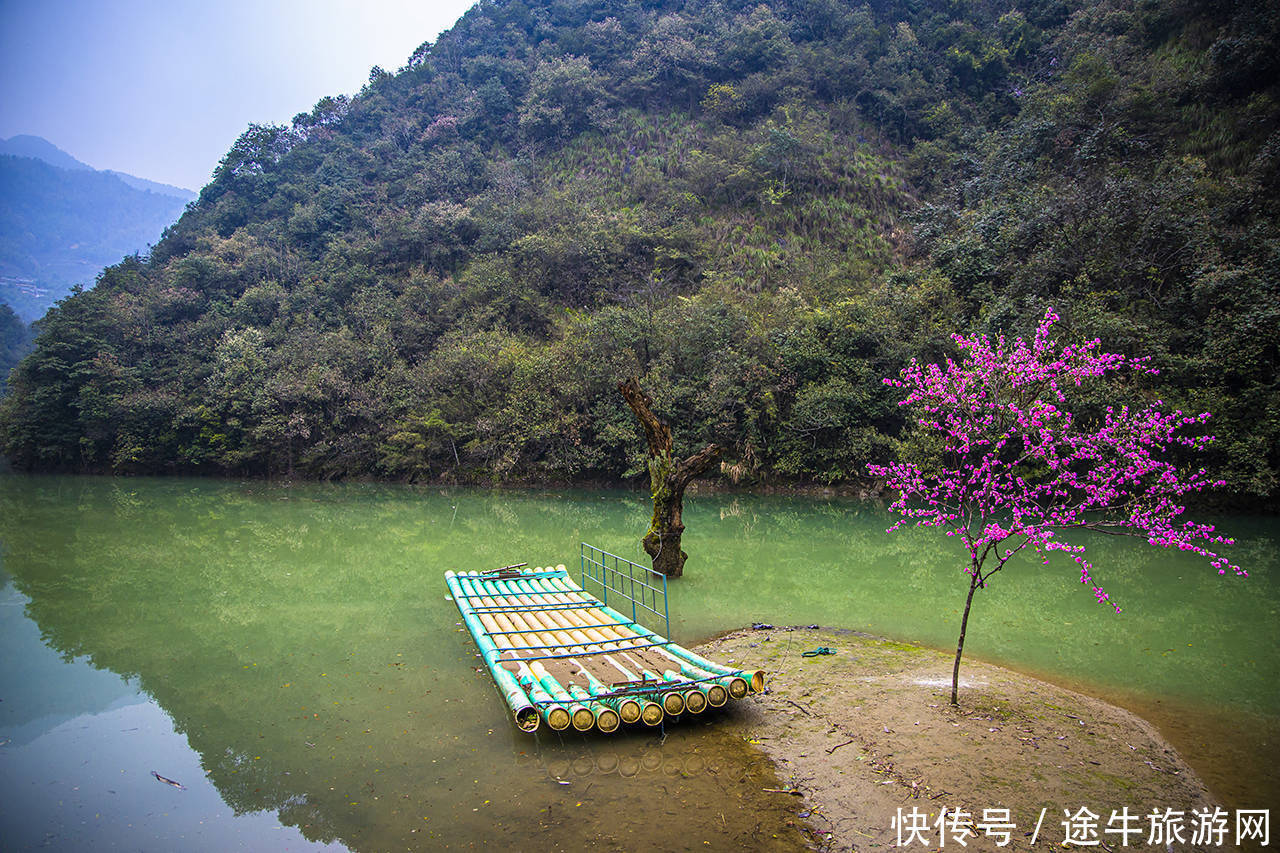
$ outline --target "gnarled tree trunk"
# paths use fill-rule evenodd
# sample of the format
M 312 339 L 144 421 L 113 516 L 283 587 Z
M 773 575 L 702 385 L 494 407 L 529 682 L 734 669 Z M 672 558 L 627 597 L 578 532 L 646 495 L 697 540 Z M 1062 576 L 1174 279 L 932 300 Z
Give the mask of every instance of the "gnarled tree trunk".
M 691 480 L 708 469 L 723 451 L 719 445 L 711 444 L 684 460 L 673 459 L 670 427 L 657 418 L 651 409 L 652 401 L 642 391 L 636 378 L 632 377 L 618 386 L 624 398 L 642 424 L 648 445 L 648 464 L 653 502 L 653 515 L 649 529 L 642 540 L 644 549 L 651 557 L 654 570 L 670 577 L 681 577 L 687 554 L 681 550 L 683 495 L 685 489 Z

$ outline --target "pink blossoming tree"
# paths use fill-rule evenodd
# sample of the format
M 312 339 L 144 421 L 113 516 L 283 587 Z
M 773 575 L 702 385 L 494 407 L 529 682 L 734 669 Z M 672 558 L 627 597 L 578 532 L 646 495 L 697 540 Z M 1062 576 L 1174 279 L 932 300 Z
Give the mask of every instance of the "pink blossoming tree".
M 1061 346 L 1049 336 L 1057 316 L 1049 309 L 1031 341 L 952 336 L 964 354 L 959 364 L 948 359 L 944 366 L 911 362 L 898 377 L 883 380 L 907 392 L 900 404 L 915 408 L 920 436 L 934 452 L 927 463 L 902 461 L 869 469 L 901 494 L 891 507 L 903 516 L 890 531 L 914 519 L 917 525 L 939 528 L 962 542 L 967 552 L 968 590 L 953 669 L 951 703 L 956 705 L 959 669 L 973 596 L 1017 554 L 1029 547 L 1047 557 L 1056 550 L 1069 554 L 1098 601 L 1120 609 L 1094 580 L 1083 546 L 1068 541 L 1072 533 L 1086 529 L 1147 538 L 1149 544 L 1202 554 L 1219 573 L 1248 574 L 1215 552 L 1218 546 L 1232 543 L 1209 526 L 1181 520 L 1183 496 L 1222 482 L 1210 480 L 1205 471 L 1181 472 L 1165 456 L 1175 444 L 1199 450 L 1213 438 L 1182 430 L 1203 424 L 1210 416 L 1166 412 L 1159 401 L 1143 409 L 1113 408 L 1088 421 L 1071 413 L 1064 389 L 1120 372 L 1155 373 L 1147 361 L 1099 351 L 1100 341 Z

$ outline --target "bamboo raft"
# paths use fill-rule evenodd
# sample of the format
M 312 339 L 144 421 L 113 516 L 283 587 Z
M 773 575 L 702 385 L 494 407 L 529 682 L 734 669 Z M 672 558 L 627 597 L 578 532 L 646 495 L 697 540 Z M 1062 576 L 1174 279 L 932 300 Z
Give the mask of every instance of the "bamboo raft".
M 623 724 L 660 725 L 667 716 L 702 713 L 764 689 L 764 672 L 733 669 L 702 658 L 619 613 L 579 587 L 562 566 L 530 569 L 511 567 L 488 572 L 445 573 L 446 585 L 519 729 L 532 734 L 545 722 L 552 731 L 617 731 Z

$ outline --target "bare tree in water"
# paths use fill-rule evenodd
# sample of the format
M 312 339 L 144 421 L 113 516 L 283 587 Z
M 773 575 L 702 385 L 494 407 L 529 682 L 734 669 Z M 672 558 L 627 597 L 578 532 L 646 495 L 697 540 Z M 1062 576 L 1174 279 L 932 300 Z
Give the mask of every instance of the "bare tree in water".
M 670 427 L 653 413 L 651 399 L 641 390 L 637 378 L 632 377 L 618 386 L 624 398 L 643 426 L 648 447 L 648 465 L 653 503 L 653 514 L 650 526 L 642 541 L 643 548 L 651 557 L 654 570 L 670 577 L 680 577 L 688 555 L 681 550 L 681 539 L 684 529 L 682 515 L 684 490 L 692 479 L 705 471 L 719 458 L 723 448 L 713 443 L 682 461 L 672 457 L 672 440 Z

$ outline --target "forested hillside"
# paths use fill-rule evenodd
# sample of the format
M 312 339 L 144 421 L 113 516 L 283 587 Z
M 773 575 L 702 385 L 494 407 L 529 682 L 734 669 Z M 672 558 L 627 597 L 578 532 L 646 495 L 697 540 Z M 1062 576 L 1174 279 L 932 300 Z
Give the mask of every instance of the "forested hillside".
M 637 471 L 642 441 L 615 383 L 637 374 L 686 451 L 712 440 L 731 448 L 726 474 L 745 481 L 841 483 L 893 453 L 903 416 L 882 381 L 912 357 L 944 358 L 953 330 L 1028 332 L 1050 304 L 1070 337 L 1101 337 L 1109 351 L 1152 355 L 1162 374 L 1123 393 L 1215 413 L 1210 460 L 1240 499 L 1275 501 L 1280 460 L 1280 88 L 1280 16 L 1274 4 L 1143 0 L 918 3 L 779 0 L 768 2 L 484 1 L 394 75 L 375 69 L 358 97 L 324 99 L 288 127 L 250 126 L 195 203 L 146 258 L 125 260 L 47 316 L 35 352 L 14 372 L 0 415 L 4 446 L 17 467 L 132 472 L 215 472 L 482 482 L 613 480 Z
M 0 301 L 8 304 L 27 322 L 35 320 L 77 284 L 91 284 L 105 266 L 119 262 L 125 255 L 146 251 L 181 214 L 187 199 L 166 193 L 183 191 L 118 173 L 94 171 L 38 137 L 16 137 L 8 143 L 22 141 L 28 144 L 7 147 L 65 164 L 59 167 L 31 156 L 0 155 Z
M 0 396 L 7 391 L 6 380 L 10 371 L 30 349 L 31 339 L 31 330 L 8 305 L 0 303 Z

